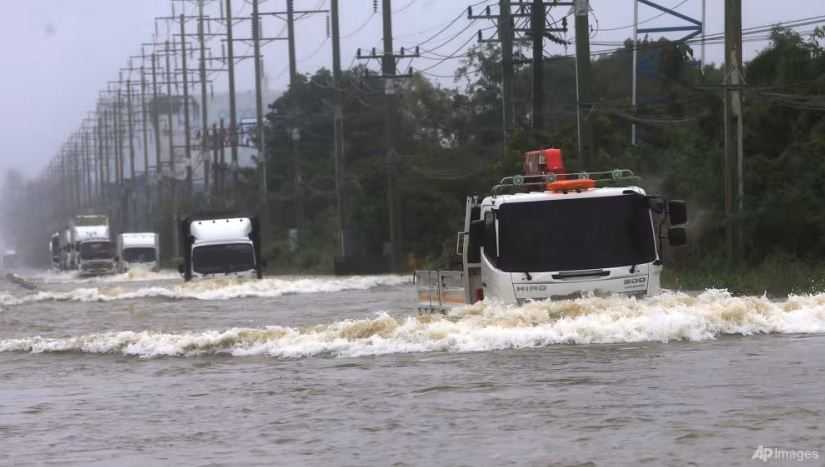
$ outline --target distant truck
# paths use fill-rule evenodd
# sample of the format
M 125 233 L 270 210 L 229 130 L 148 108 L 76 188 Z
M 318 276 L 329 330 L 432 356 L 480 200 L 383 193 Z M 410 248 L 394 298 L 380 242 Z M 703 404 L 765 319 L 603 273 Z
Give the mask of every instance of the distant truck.
M 13 249 L 8 249 L 3 252 L 2 259 L 1 257 L 0 261 L 4 270 L 9 270 L 17 268 L 19 266 L 17 252 Z
M 49 250 L 51 261 L 52 268 L 58 270 L 62 269 L 62 265 L 61 260 L 62 253 L 61 234 L 58 232 L 52 234 L 49 243 Z
M 69 269 L 78 269 L 81 275 L 96 275 L 111 274 L 116 271 L 115 250 L 110 234 L 108 217 L 100 215 L 78 215 L 71 219 L 69 228 L 70 248 L 70 254 Z
M 260 227 L 256 217 L 232 217 L 207 215 L 190 217 L 180 222 L 183 257 L 183 263 L 179 267 L 179 271 L 187 282 L 194 278 L 229 275 L 238 276 L 262 277 L 264 266 L 261 259 Z
M 548 149 L 525 154 L 525 174 L 505 178 L 484 197 L 473 196 L 467 197 L 464 228 L 458 235 L 457 253 L 462 259 L 462 271 L 416 271 L 416 280 L 419 309 L 423 311 L 440 311 L 489 298 L 505 304 L 521 304 L 533 301 L 570 299 L 591 294 L 642 297 L 657 294 L 660 290 L 663 242 L 667 239 L 671 246 L 682 246 L 686 241 L 687 210 L 683 201 L 670 201 L 649 195 L 637 185 L 639 179 L 629 170 L 571 173 L 565 171 L 560 149 Z
M 131 266 L 140 266 L 156 272 L 160 270 L 159 255 L 159 238 L 157 233 L 123 233 L 117 236 L 117 248 L 116 255 L 118 272 L 123 273 L 128 272 Z

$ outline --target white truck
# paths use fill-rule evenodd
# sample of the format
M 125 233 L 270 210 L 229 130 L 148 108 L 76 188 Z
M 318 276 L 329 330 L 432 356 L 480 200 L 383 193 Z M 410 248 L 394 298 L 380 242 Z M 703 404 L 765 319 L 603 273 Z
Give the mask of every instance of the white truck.
M 629 170 L 589 173 L 566 173 L 559 149 L 530 152 L 526 155 L 525 174 L 505 178 L 485 197 L 467 197 L 464 230 L 458 234 L 457 253 L 462 257 L 462 271 L 416 271 L 416 284 L 419 311 L 445 311 L 451 307 L 478 302 L 487 297 L 506 304 L 521 304 L 532 301 L 569 299 L 587 295 L 620 295 L 642 297 L 659 293 L 662 264 L 662 244 L 666 237 L 674 247 L 686 244 L 686 203 L 648 195 L 637 184 L 639 179 Z
M 2 263 L 2 268 L 7 271 L 19 267 L 18 256 L 16 250 L 12 249 L 6 249 L 3 253 L 0 263 Z
M 196 278 L 215 276 L 247 276 L 261 278 L 265 266 L 261 259 L 261 244 L 259 223 L 256 217 L 228 217 L 224 215 L 204 215 L 189 217 L 181 222 L 181 234 L 183 257 L 184 262 L 178 268 L 186 281 Z
M 123 273 L 128 272 L 131 266 L 136 266 L 145 268 L 156 272 L 160 270 L 159 253 L 159 236 L 155 233 L 123 233 L 117 236 L 117 248 L 116 255 L 118 272 Z
M 62 254 L 61 235 L 59 232 L 56 232 L 51 235 L 49 243 L 49 250 L 52 268 L 56 270 L 62 269 L 61 258 Z
M 71 254 L 73 268 L 79 270 L 81 275 L 94 275 L 111 274 L 116 271 L 116 266 L 114 246 L 110 236 L 108 217 L 100 215 L 77 215 L 70 222 Z

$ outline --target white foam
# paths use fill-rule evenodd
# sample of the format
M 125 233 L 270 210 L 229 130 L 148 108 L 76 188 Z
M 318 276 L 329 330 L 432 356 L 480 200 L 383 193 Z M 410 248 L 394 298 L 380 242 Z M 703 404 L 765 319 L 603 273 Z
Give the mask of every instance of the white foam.
M 109 275 L 86 277 L 82 276 L 76 271 L 58 271 L 52 270 L 34 273 L 26 276 L 28 278 L 42 283 L 51 284 L 70 284 L 75 283 L 82 284 L 144 282 L 155 281 L 164 281 L 180 279 L 180 274 L 172 270 L 163 270 L 156 272 L 139 266 L 133 266 L 127 273 Z
M 0 305 L 10 306 L 49 301 L 96 302 L 150 298 L 209 300 L 226 300 L 238 298 L 274 298 L 288 294 L 325 293 L 349 290 L 365 290 L 376 287 L 401 285 L 410 282 L 409 276 L 393 276 L 374 276 L 352 277 L 268 278 L 261 280 L 246 278 L 223 278 L 209 279 L 167 286 L 163 285 L 135 288 L 127 288 L 114 285 L 110 287 L 95 287 L 79 288 L 63 292 L 43 291 L 23 296 L 15 296 L 0 292 Z
M 249 356 L 258 355 L 286 358 L 321 356 L 352 357 L 396 353 L 441 351 L 466 352 L 541 347 L 558 344 L 630 343 L 638 342 L 705 341 L 724 335 L 738 335 L 800 333 L 825 333 L 825 294 L 791 297 L 785 302 L 774 302 L 764 297 L 733 297 L 724 291 L 708 291 L 696 297 L 680 293 L 668 293 L 654 298 L 638 301 L 631 298 L 589 298 L 572 301 L 534 303 L 519 307 L 503 306 L 488 302 L 461 308 L 447 315 L 426 315 L 397 318 L 384 313 L 370 319 L 342 321 L 304 328 L 279 327 L 179 333 L 135 332 L 115 332 L 64 338 L 35 337 L 0 341 L 0 352 L 67 352 L 112 353 L 143 357 L 216 355 Z

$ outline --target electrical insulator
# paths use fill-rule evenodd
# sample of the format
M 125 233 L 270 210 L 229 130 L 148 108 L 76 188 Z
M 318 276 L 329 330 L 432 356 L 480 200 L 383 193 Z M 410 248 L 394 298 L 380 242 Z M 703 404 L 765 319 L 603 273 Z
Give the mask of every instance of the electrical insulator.
M 378 11 L 378 0 L 373 0 L 373 7 L 374 13 L 377 13 Z

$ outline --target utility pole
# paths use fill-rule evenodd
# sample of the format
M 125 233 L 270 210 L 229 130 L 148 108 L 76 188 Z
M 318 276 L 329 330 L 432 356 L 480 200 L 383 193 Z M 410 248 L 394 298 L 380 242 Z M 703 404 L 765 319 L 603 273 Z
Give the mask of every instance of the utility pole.
M 161 169 L 162 161 L 161 157 L 162 149 L 159 115 L 158 95 L 157 72 L 157 56 L 154 52 L 151 56 L 152 66 L 152 89 L 153 95 L 152 122 L 154 130 L 155 148 L 155 165 L 156 163 L 155 173 L 159 184 L 161 177 Z
M 592 106 L 591 87 L 591 58 L 590 53 L 589 0 L 576 0 L 574 5 L 576 37 L 576 63 L 578 98 L 578 123 L 581 135 L 580 139 L 581 151 L 580 157 L 583 169 L 590 168 L 594 160 L 594 155 L 592 123 L 589 117 Z M 586 110 L 587 116 L 583 115 Z
M 339 0 L 331 0 L 331 24 L 333 59 L 334 114 L 334 132 L 333 153 L 335 176 L 336 202 L 337 212 L 337 224 L 341 257 L 346 257 L 350 255 L 348 241 L 348 213 L 345 213 L 345 205 L 343 189 L 344 157 L 344 137 L 343 98 L 341 90 L 342 80 L 340 43 Z
M 267 151 L 265 138 L 264 125 L 262 86 L 262 65 L 260 28 L 259 0 L 252 0 L 252 30 L 255 82 L 256 106 L 256 135 L 261 175 L 260 173 L 259 193 L 261 208 L 261 221 L 263 234 L 266 236 L 269 232 L 269 201 L 267 159 Z
M 226 0 L 226 18 L 228 75 L 229 95 L 230 117 L 230 138 L 233 181 L 233 192 L 237 194 L 238 178 L 238 148 L 236 96 L 235 81 L 235 64 L 234 49 L 233 26 L 232 0 Z
M 544 129 L 544 38 L 546 18 L 546 13 L 543 0 L 533 0 L 531 22 L 532 47 L 533 61 L 532 71 L 533 75 L 532 86 L 533 105 L 532 112 L 532 128 L 533 132 L 532 137 L 534 144 L 540 144 L 542 138 L 540 136 Z
M 85 198 L 87 204 L 91 205 L 93 201 L 92 193 L 93 189 L 93 185 L 91 165 L 91 147 L 90 134 L 88 128 L 84 128 L 82 131 L 83 145 L 84 170 L 85 186 Z
M 118 186 L 118 191 L 121 191 L 121 185 L 124 179 L 122 144 L 122 92 L 119 86 L 117 92 L 117 100 L 115 104 L 114 121 L 114 132 L 115 154 L 115 175 L 116 183 Z
M 293 173 L 293 193 L 294 221 L 297 240 L 300 244 L 302 230 L 305 223 L 303 180 L 300 153 L 300 134 L 298 110 L 299 109 L 290 109 L 291 117 L 291 123 L 288 129 L 291 146 L 291 150 Z M 294 0 L 286 0 L 288 41 L 289 74 L 289 85 L 292 90 L 297 76 L 297 64 L 295 48 L 296 39 L 295 34 Z
M 294 0 L 286 0 L 287 10 L 288 47 L 290 82 L 291 85 L 297 75 L 297 66 L 295 46 L 295 29 L 294 25 L 295 21 L 294 14 Z
M 80 147 L 77 138 L 77 134 L 74 137 L 74 143 L 70 149 L 70 153 L 72 160 L 72 187 L 74 207 L 78 209 L 82 207 L 80 168 Z
M 110 163 L 111 151 L 111 144 L 113 140 L 110 123 L 109 121 L 112 114 L 111 110 L 104 108 L 103 116 L 104 126 L 103 132 L 104 134 L 104 142 L 103 146 L 104 150 L 103 157 L 104 180 L 106 184 L 106 188 L 104 191 L 104 196 L 108 202 L 108 199 L 112 177 L 111 174 L 111 167 Z
M 218 125 L 213 122 L 211 133 L 207 139 L 211 147 L 212 155 L 213 190 L 217 198 L 220 194 L 219 189 L 219 177 L 218 173 L 220 172 L 219 147 L 222 143 L 220 140 L 220 133 L 218 133 Z M 209 194 L 208 189 L 207 192 Z
M 636 114 L 638 103 L 638 38 L 639 4 L 637 0 L 633 0 L 634 4 L 634 18 L 632 40 L 633 40 L 632 71 L 632 98 L 631 96 L 633 113 Z M 631 143 L 633 146 L 637 145 L 637 126 L 635 120 L 631 125 Z M 704 48 L 704 42 L 702 46 Z
M 359 48 L 357 58 L 369 60 L 380 58 L 382 63 L 382 78 L 384 82 L 384 113 L 385 165 L 387 184 L 387 197 L 390 245 L 390 267 L 392 271 L 397 272 L 401 270 L 401 253 L 403 249 L 403 235 L 400 210 L 401 204 L 400 195 L 397 185 L 397 156 L 396 152 L 397 112 L 396 94 L 398 90 L 396 81 L 410 75 L 398 76 L 396 69 L 396 59 L 419 57 L 418 48 L 411 54 L 404 53 L 398 54 L 394 53 L 392 26 L 392 0 L 382 0 L 383 32 L 383 51 L 379 56 L 374 52 L 368 55 L 362 55 Z
M 130 163 L 130 180 L 128 186 L 124 183 L 124 188 L 122 206 L 125 217 L 123 224 L 123 228 L 130 228 L 132 220 L 132 199 L 134 190 L 135 178 L 135 152 L 134 143 L 133 120 L 133 110 L 131 80 L 127 80 L 126 84 L 127 102 L 127 123 L 128 127 L 127 131 Z
M 742 259 L 744 252 L 744 241 L 741 217 L 744 208 L 743 165 L 743 110 L 741 89 L 744 84 L 742 60 L 742 0 L 725 0 L 725 55 L 724 118 L 724 161 L 723 166 L 726 221 L 726 242 L 729 261 L 733 265 Z
M 707 9 L 706 0 L 702 0 L 701 13 L 702 18 L 701 49 L 701 55 L 700 59 L 701 63 L 701 67 L 700 71 L 704 74 L 704 68 L 706 61 L 706 43 L 707 21 Z
M 191 203 L 193 189 L 191 143 L 190 108 L 188 75 L 186 42 L 185 21 L 185 17 L 182 13 L 180 17 L 181 53 L 184 102 L 184 125 L 185 129 L 184 134 L 184 143 L 185 155 L 187 162 L 186 173 L 187 197 Z
M 203 164 L 205 191 L 209 200 L 210 161 L 208 143 L 208 134 L 209 130 L 208 123 L 207 90 L 206 62 L 204 20 L 204 0 L 198 0 L 199 13 L 198 18 L 198 31 L 200 51 L 200 63 L 201 99 L 201 117 L 202 121 L 201 140 L 201 160 Z
M 382 72 L 385 82 L 384 94 L 385 106 L 385 132 L 387 183 L 387 188 L 391 250 L 391 271 L 400 273 L 401 267 L 401 256 L 403 239 L 400 212 L 400 198 L 397 185 L 397 162 L 395 142 L 396 124 L 396 101 L 395 97 L 396 87 L 396 58 L 394 52 L 392 24 L 392 0 L 383 0 L 382 10 L 383 22 L 383 43 Z
M 179 252 L 178 231 L 176 223 L 176 218 L 178 210 L 178 198 L 177 179 L 176 162 L 174 140 L 173 106 L 171 54 L 170 44 L 168 40 L 164 43 L 165 49 L 165 66 L 167 90 L 167 96 L 166 100 L 167 106 L 168 132 L 170 187 L 172 202 L 169 225 L 171 228 L 171 239 L 172 247 L 164 250 L 173 252 L 173 256 L 179 256 Z
M 135 169 L 135 158 L 134 135 L 133 101 L 132 96 L 131 80 L 126 80 L 127 106 L 127 124 L 128 126 L 127 131 L 130 165 L 130 183 L 133 184 L 136 176 Z
M 173 120 L 172 83 L 171 54 L 169 41 L 165 41 L 165 64 L 167 91 L 167 109 L 168 129 L 169 163 L 171 178 L 171 185 L 173 204 L 175 210 L 177 207 L 177 194 L 176 183 L 177 182 L 173 127 Z
M 147 84 L 144 65 L 142 64 L 139 71 L 141 75 L 141 84 L 140 82 L 141 95 L 142 134 L 143 150 L 144 162 L 144 182 L 147 189 L 147 196 L 148 194 L 149 159 L 148 121 L 148 112 L 146 99 L 147 89 Z
M 98 195 L 102 204 L 104 200 L 104 178 L 103 157 L 104 159 L 103 122 L 104 119 L 100 107 L 98 103 L 96 133 L 96 150 L 98 177 Z
M 479 31 L 479 43 L 501 43 L 502 57 L 502 111 L 503 155 L 507 155 L 514 125 L 513 93 L 514 63 L 530 63 L 532 67 L 532 84 L 531 89 L 532 99 L 531 140 L 538 145 L 545 125 L 544 114 L 544 40 L 548 39 L 557 43 L 563 43 L 554 33 L 567 31 L 566 19 L 561 19 L 562 27 L 547 23 L 548 8 L 573 5 L 572 1 L 520 0 L 515 4 L 519 7 L 515 13 L 511 11 L 513 4 L 512 0 L 499 0 L 499 15 L 492 14 L 490 6 L 485 7 L 481 14 L 474 15 L 472 7 L 468 7 L 468 18 L 472 20 L 484 19 L 498 22 L 498 38 L 484 39 L 481 31 Z M 512 57 L 516 33 L 524 34 L 526 39 L 532 44 L 532 56 L 530 60 L 516 60 Z M 515 28 L 514 18 L 529 19 L 529 27 Z
M 514 33 L 513 29 L 513 18 L 511 12 L 511 0 L 499 0 L 499 37 L 501 42 L 502 58 L 502 99 L 503 135 L 504 155 L 508 153 L 514 125 L 513 90 L 514 73 L 513 52 Z
M 225 206 L 226 202 L 226 155 L 225 134 L 226 136 L 225 122 L 222 117 L 220 120 L 219 134 L 220 142 L 219 146 L 220 154 L 220 185 L 219 192 L 222 205 Z

